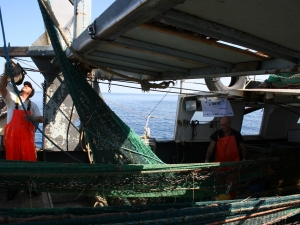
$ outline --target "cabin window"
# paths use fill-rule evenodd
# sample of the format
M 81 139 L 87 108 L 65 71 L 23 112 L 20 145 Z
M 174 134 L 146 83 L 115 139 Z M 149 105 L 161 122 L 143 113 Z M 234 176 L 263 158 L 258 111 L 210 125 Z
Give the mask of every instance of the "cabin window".
M 263 113 L 263 109 L 259 109 L 257 110 L 252 112 L 245 115 L 244 115 L 242 127 L 241 132 L 242 135 L 258 135 L 260 132 L 260 130 L 262 122 Z
M 300 124 L 300 116 L 297 122 L 297 124 Z
M 191 121 L 193 121 L 198 120 L 200 124 L 206 124 L 210 122 L 215 118 L 213 117 L 204 117 L 203 115 L 203 111 L 195 111 L 195 112 L 192 118 L 191 117 Z

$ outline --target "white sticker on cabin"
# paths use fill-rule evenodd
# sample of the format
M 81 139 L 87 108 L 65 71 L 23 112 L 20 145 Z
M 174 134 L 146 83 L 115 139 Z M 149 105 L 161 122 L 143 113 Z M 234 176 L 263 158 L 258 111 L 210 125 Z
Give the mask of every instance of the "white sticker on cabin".
M 234 116 L 234 114 L 230 103 L 226 98 L 208 97 L 203 97 L 202 99 L 201 97 L 201 102 L 203 114 L 204 117 L 213 117 Z

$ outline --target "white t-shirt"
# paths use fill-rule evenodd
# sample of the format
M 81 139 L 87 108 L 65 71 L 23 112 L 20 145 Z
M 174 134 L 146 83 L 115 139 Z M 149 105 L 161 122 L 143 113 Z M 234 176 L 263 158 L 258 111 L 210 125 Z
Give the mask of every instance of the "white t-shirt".
M 13 112 L 15 109 L 15 105 L 16 99 L 19 97 L 13 92 L 7 91 L 7 94 L 4 100 L 7 106 L 7 123 L 9 123 L 10 122 L 12 118 Z M 31 105 L 30 112 L 31 110 L 31 115 L 36 116 L 42 116 L 42 115 L 38 107 L 35 103 L 31 101 Z M 27 111 L 27 106 L 29 102 L 29 100 L 24 101 L 22 97 L 21 98 L 23 103 Z M 20 102 L 20 99 L 18 99 L 19 105 L 19 110 L 23 110 L 23 108 Z

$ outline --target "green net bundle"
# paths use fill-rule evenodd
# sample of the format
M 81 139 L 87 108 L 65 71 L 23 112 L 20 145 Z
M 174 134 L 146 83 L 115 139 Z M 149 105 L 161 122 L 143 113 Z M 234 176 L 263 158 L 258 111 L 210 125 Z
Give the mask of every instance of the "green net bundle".
M 88 83 L 85 77 L 67 58 L 61 46 L 60 40 L 57 29 L 50 17 L 39 1 L 41 12 L 54 50 L 59 64 L 65 80 L 67 84 L 73 101 L 84 129 L 86 131 L 88 142 L 93 154 L 93 159 L 95 163 L 117 163 L 126 164 L 133 163 L 144 164 L 163 163 L 152 151 L 150 147 L 143 142 L 140 137 L 117 116 L 108 106 L 98 94 Z
M 222 201 L 168 204 L 113 207 L 89 208 L 71 208 L 35 209 L 23 208 L 6 210 L 2 209 L 0 213 L 0 219 L 11 224 L 54 224 L 112 224 L 157 224 L 227 224 L 281 224 L 289 221 L 286 220 L 300 213 L 300 195 L 291 195 L 293 196 L 272 197 L 260 199 L 247 199 L 247 201 Z
M 176 164 L 172 165 L 164 164 L 96 164 L 92 165 L 88 164 L 68 164 L 44 162 L 38 162 L 34 163 L 18 161 L 0 161 L 0 187 L 5 188 L 29 189 L 39 191 L 46 191 L 90 196 L 97 195 L 104 197 L 150 198 L 167 197 L 176 197 L 190 200 L 211 197 L 217 194 L 226 193 L 227 189 L 233 190 L 244 186 L 245 182 L 256 178 L 263 177 L 268 175 L 268 166 L 272 163 L 276 162 L 279 158 L 261 160 L 221 163 L 189 164 Z M 238 171 L 239 176 L 235 183 L 230 187 L 223 184 L 216 186 L 216 178 L 225 177 Z M 221 168 L 232 168 L 226 171 Z
M 300 84 L 300 74 L 282 73 L 278 73 L 280 74 L 270 74 L 269 78 L 267 80 L 268 83 L 272 83 L 274 85 L 278 87 L 281 87 L 285 85 L 294 84 Z

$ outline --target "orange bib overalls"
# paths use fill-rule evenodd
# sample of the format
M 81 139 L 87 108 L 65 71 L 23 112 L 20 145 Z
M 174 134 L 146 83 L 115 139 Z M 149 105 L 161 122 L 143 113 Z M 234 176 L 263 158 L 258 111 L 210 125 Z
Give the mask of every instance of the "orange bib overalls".
M 238 145 L 237 147 L 235 136 L 232 135 L 230 136 L 223 137 L 218 139 L 216 144 L 216 157 L 215 161 L 218 162 L 222 162 L 239 161 L 240 157 L 239 158 Z
M 35 127 L 32 122 L 27 122 L 25 118 L 26 114 L 23 110 L 18 110 L 17 107 L 18 104 L 16 100 L 16 108 L 13 113 L 12 119 L 9 123 L 5 125 L 4 130 L 4 144 L 6 151 L 6 159 L 9 160 L 37 161 L 35 150 L 35 146 L 34 137 Z M 28 115 L 31 115 L 30 108 L 30 103 L 29 101 L 27 111 Z
M 229 136 L 223 137 L 218 139 L 217 141 L 216 152 L 216 162 L 222 162 L 239 161 L 240 159 L 238 148 L 235 136 L 231 135 Z M 238 176 L 237 172 L 233 172 L 225 177 L 225 181 L 221 182 L 222 185 L 226 184 L 227 185 L 232 184 L 234 187 L 237 180 L 237 176 Z M 225 167 L 223 168 L 217 169 L 218 172 L 222 172 L 229 171 L 233 169 L 233 167 Z M 234 190 L 227 193 L 230 197 L 230 199 L 235 199 L 236 197 L 236 191 Z

